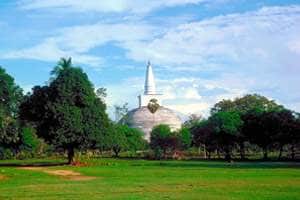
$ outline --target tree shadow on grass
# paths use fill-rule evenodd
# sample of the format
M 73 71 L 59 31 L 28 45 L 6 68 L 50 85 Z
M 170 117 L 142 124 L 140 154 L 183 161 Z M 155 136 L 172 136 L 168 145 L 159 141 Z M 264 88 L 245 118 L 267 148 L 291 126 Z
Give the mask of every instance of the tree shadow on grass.
M 0 167 L 42 167 L 59 166 L 68 165 L 68 162 L 64 161 L 34 161 L 30 162 L 30 161 L 21 162 L 20 160 L 16 160 L 15 162 L 12 161 L 8 162 L 2 161 L 4 162 L 0 162 Z
M 206 168 L 213 168 L 234 169 L 270 169 L 289 168 L 300 169 L 300 163 L 294 162 L 262 162 L 258 161 L 246 162 L 231 162 L 231 163 L 224 161 L 186 161 L 180 162 L 182 161 L 167 162 L 161 161 L 153 164 L 157 166 L 168 167 L 183 167 L 191 168 L 189 167 Z
M 118 160 L 125 160 L 129 162 L 129 165 L 136 166 L 154 166 L 169 167 L 180 168 L 178 167 L 187 168 L 212 168 L 235 169 L 272 169 L 287 168 L 300 169 L 300 162 L 288 161 L 273 161 L 255 160 L 239 161 L 241 160 L 229 162 L 220 159 L 210 160 L 200 159 L 178 160 L 152 160 L 144 159 L 142 160 L 138 158 L 118 158 Z

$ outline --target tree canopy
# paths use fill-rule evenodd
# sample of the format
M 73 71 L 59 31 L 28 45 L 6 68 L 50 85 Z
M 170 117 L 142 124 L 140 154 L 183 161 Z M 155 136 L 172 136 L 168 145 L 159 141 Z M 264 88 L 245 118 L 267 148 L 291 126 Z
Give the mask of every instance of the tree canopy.
M 0 69 L 0 146 L 9 147 L 16 145 L 19 139 L 19 133 L 18 114 L 18 108 L 23 96 L 22 90 L 15 82 L 13 78 L 8 74 L 6 72 L 1 66 Z
M 69 162 L 73 162 L 74 152 L 75 149 L 85 149 L 95 145 L 104 133 L 106 132 L 109 125 L 107 113 L 105 114 L 106 106 L 102 100 L 96 96 L 92 83 L 89 80 L 87 74 L 84 73 L 81 68 L 75 67 L 72 64 L 71 59 L 61 59 L 58 64 L 54 69 L 52 73 L 54 76 L 50 81 L 49 85 L 43 86 L 37 86 L 33 88 L 33 93 L 27 96 L 25 101 L 21 106 L 21 116 L 23 120 L 34 123 L 37 128 L 37 134 L 47 142 L 54 145 L 55 147 L 67 150 Z

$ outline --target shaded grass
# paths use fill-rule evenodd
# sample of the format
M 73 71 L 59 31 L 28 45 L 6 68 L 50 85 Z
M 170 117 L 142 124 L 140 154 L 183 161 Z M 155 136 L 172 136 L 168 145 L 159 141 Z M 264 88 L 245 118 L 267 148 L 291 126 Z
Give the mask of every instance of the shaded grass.
M 299 199 L 300 193 L 300 171 L 299 164 L 295 163 L 277 163 L 273 162 L 267 163 L 250 163 L 244 162 L 232 163 L 201 161 L 157 161 L 116 159 L 94 159 L 88 161 L 92 166 L 84 167 L 60 166 L 50 167 L 46 167 L 51 169 L 72 170 L 87 176 L 93 176 L 97 178 L 89 181 L 79 181 L 65 180 L 58 177 L 41 172 L 21 170 L 14 167 L 4 167 L 0 168 L 0 176 L 7 176 L 5 180 L 0 180 L 0 199 L 252 199 Z

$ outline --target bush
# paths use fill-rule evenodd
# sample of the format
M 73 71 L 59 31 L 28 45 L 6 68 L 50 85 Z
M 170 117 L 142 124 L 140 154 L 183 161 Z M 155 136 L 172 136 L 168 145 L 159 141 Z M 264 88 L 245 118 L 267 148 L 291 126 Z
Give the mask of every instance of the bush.
M 4 160 L 7 159 L 12 159 L 14 158 L 14 154 L 11 150 L 11 149 L 0 147 L 0 159 Z

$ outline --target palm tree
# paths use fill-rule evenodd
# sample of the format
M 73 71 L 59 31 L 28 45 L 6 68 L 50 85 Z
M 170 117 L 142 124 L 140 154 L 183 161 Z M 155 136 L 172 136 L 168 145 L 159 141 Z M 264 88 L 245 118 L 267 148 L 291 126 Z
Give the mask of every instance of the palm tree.
M 70 57 L 68 58 L 61 58 L 57 64 L 51 72 L 51 75 L 57 76 L 59 73 L 73 66 L 72 62 L 72 58 Z

